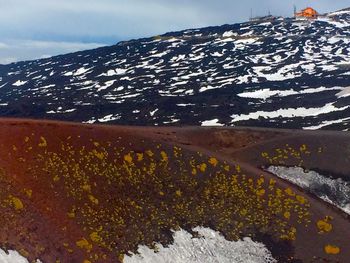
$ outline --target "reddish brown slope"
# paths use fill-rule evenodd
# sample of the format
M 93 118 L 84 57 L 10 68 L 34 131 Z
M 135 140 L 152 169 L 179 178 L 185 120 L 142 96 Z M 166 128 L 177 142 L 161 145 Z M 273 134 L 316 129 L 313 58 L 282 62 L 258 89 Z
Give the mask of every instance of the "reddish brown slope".
M 339 211 L 293 186 L 260 170 L 260 165 L 283 161 L 286 165 L 304 162 L 302 164 L 341 174 L 347 172 L 348 168 L 334 169 L 323 162 L 335 154 L 345 165 L 349 157 L 346 147 L 335 153 L 331 138 L 341 141 L 350 139 L 341 133 L 327 134 L 254 129 L 180 128 L 156 128 L 95 126 L 66 123 L 11 120 L 2 120 L 0 130 L 0 166 L 2 170 L 0 178 L 1 226 L 0 247 L 15 249 L 32 260 L 38 257 L 45 262 L 84 262 L 120 262 L 127 251 L 135 251 L 139 244 L 151 245 L 155 242 L 171 243 L 171 229 L 182 228 L 190 229 L 198 225 L 208 226 L 223 233 L 228 240 L 236 240 L 240 237 L 248 235 L 265 242 L 281 262 L 296 262 L 295 258 L 307 262 L 345 262 L 350 256 L 348 241 L 350 237 L 349 220 Z M 276 148 L 284 146 L 286 152 L 276 154 Z

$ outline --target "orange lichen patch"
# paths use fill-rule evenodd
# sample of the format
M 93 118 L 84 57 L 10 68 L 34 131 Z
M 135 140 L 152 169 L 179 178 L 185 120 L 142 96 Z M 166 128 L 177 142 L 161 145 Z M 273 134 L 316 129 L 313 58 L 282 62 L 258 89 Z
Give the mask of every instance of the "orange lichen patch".
M 91 244 L 84 238 L 76 242 L 77 247 L 79 247 L 79 248 L 87 250 L 88 252 L 92 250 L 93 247 L 92 244 Z
M 330 245 L 326 245 L 324 248 L 324 250 L 326 254 L 335 255 L 339 254 L 341 250 L 340 249 L 338 246 Z
M 323 233 L 332 231 L 333 226 L 331 225 L 333 224 L 329 223 L 331 220 L 331 218 L 327 216 L 323 220 L 319 220 L 316 224 L 319 231 L 319 233 Z
M 208 161 L 208 163 L 215 167 L 217 166 L 218 162 L 218 161 L 215 157 L 211 157 Z

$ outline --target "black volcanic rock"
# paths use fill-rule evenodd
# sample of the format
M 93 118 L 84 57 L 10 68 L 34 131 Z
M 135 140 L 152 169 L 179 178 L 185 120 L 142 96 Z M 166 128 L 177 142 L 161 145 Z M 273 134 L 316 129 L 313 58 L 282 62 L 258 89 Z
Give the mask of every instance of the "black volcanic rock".
M 258 126 L 292 128 L 323 128 L 345 130 L 350 128 L 350 19 L 350 9 L 345 9 L 311 21 L 288 18 L 265 18 L 259 21 L 167 33 L 161 36 L 121 42 L 117 45 L 43 59 L 0 66 L 0 115 L 4 117 L 20 117 L 43 118 L 84 122 L 105 122 L 119 124 L 144 125 L 206 125 L 210 124 Z

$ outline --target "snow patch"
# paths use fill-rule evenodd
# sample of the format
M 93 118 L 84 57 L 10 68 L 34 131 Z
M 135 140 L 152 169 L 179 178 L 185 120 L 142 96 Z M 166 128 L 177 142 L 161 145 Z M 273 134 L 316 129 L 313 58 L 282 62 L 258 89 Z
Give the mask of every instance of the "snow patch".
M 329 126 L 329 125 L 342 123 L 348 121 L 350 121 L 350 117 L 346 118 L 344 118 L 336 120 L 323 121 L 321 124 L 312 126 L 303 127 L 303 129 L 308 130 L 317 130 L 322 128 L 325 127 Z
M 346 97 L 350 96 L 350 87 L 347 87 L 343 89 L 343 90 L 336 94 L 337 97 L 339 98 Z
M 224 124 L 219 123 L 219 120 L 218 119 L 215 119 L 211 120 L 203 121 L 201 124 L 201 126 L 224 126 Z
M 278 97 L 284 97 L 294 95 L 309 94 L 322 92 L 327 91 L 336 90 L 340 90 L 343 88 L 339 87 L 334 87 L 328 88 L 321 86 L 323 87 L 315 88 L 311 88 L 305 89 L 298 91 L 292 90 L 294 89 L 282 90 L 272 90 L 268 88 L 264 89 L 261 89 L 253 91 L 248 91 L 241 93 L 237 94 L 237 96 L 245 98 L 263 99 L 264 100 L 275 96 Z M 349 91 L 349 97 L 350 95 L 350 89 Z
M 11 85 L 16 86 L 20 86 L 24 85 L 29 81 L 25 81 L 17 80 L 16 82 Z
M 7 254 L 4 250 L 0 249 L 0 262 L 3 263 L 29 263 L 29 261 L 18 253 L 19 252 L 15 251 L 10 250 Z M 35 262 L 39 263 L 42 261 L 38 260 Z
M 99 118 L 98 121 L 101 122 L 108 122 L 120 119 L 122 117 L 118 115 L 116 116 L 112 115 L 114 114 L 110 114 L 103 117 L 104 118 Z M 89 121 L 85 123 L 93 123 L 96 121 L 92 122 L 91 121 L 89 122 Z
M 107 73 L 103 73 L 100 75 L 98 76 L 109 76 L 124 75 L 128 70 L 129 69 L 117 68 L 113 70 L 108 70 Z
M 232 122 L 244 121 L 253 119 L 266 118 L 268 119 L 281 117 L 285 118 L 306 117 L 315 116 L 332 112 L 341 111 L 349 108 L 350 106 L 345 106 L 341 108 L 338 108 L 333 105 L 335 103 L 329 103 L 319 108 L 304 108 L 306 107 L 294 108 L 280 109 L 273 111 L 262 111 L 252 112 L 248 114 L 232 115 Z
M 297 185 L 302 188 L 307 190 L 314 194 L 323 200 L 336 206 L 341 209 L 345 212 L 350 215 L 350 182 L 346 182 L 341 179 L 340 178 L 336 179 L 322 175 L 314 171 L 310 171 L 306 172 L 300 167 L 291 167 L 275 166 L 271 166 L 265 170 L 281 178 L 289 181 Z
M 200 236 L 199 238 L 193 238 L 191 234 L 182 229 L 174 233 L 174 243 L 165 248 L 160 244 L 157 245 L 158 249 L 158 253 L 145 246 L 140 246 L 138 250 L 138 254 L 133 254 L 124 258 L 124 263 L 175 263 L 179 262 L 184 263 L 266 263 L 273 263 L 277 262 L 272 256 L 269 250 L 261 243 L 255 242 L 247 237 L 235 242 L 226 240 L 220 233 L 208 228 L 198 227 L 193 230 L 198 232 Z
M 88 72 L 91 68 L 85 69 L 87 68 L 82 67 L 82 68 L 77 69 L 73 75 L 75 76 L 79 76 L 84 74 Z

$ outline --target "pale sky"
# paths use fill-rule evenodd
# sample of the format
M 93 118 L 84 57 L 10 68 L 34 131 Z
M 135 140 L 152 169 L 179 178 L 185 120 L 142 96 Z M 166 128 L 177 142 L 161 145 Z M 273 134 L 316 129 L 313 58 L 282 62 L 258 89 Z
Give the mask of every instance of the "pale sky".
M 299 10 L 307 6 L 312 6 L 321 13 L 338 10 L 343 8 L 350 7 L 350 0 L 245 0 L 241 1 L 235 0 L 198 0 L 0 0 L 0 64 L 8 63 L 14 61 L 40 58 L 80 50 L 88 49 L 103 45 L 111 45 L 123 40 L 155 35 L 184 29 L 235 23 L 246 21 L 249 17 L 251 7 L 254 15 L 265 15 L 270 11 L 273 15 L 292 16 L 294 3 Z

